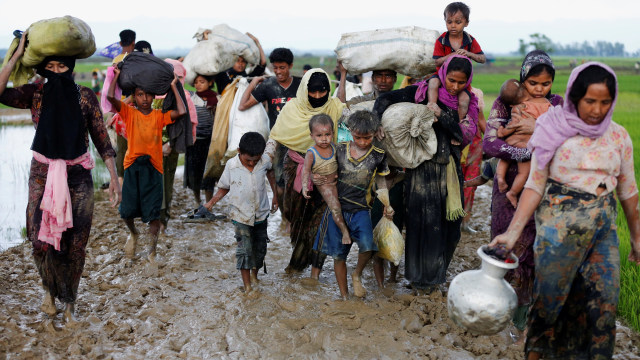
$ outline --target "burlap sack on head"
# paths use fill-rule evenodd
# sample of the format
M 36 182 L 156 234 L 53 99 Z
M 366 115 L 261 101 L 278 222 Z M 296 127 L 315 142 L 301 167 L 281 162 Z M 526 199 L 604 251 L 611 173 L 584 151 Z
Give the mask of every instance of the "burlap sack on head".
M 183 64 L 187 70 L 186 82 L 192 85 L 197 75 L 215 75 L 228 69 L 233 66 L 238 56 L 242 56 L 246 60 L 248 64 L 258 64 L 260 61 L 260 52 L 255 42 L 245 34 L 224 24 L 219 24 L 209 30 L 200 28 L 194 37 L 203 39 L 197 42 L 187 55 L 184 60 Z M 207 39 L 201 38 L 206 30 L 207 34 Z
M 28 42 L 24 54 L 16 66 L 10 77 L 15 86 L 26 84 L 33 75 L 33 69 L 38 65 L 48 56 L 74 56 L 80 59 L 89 57 L 96 52 L 95 40 L 89 25 L 80 19 L 67 15 L 67 16 L 43 20 L 33 23 L 27 30 Z M 3 65 L 4 67 L 19 44 L 19 39 L 14 39 L 11 44 L 6 54 Z
M 432 127 L 435 117 L 432 111 L 428 109 L 425 105 L 410 103 L 397 103 L 388 107 L 383 114 L 381 123 L 385 134 L 385 137 L 380 144 L 387 153 L 387 160 L 389 165 L 394 166 L 413 169 L 425 161 L 431 159 L 437 150 L 437 141 L 435 132 Z
M 338 60 L 342 61 L 343 66 L 352 74 L 360 74 L 374 70 L 384 70 L 389 69 L 415 78 L 419 78 L 432 73 L 436 70 L 435 61 L 432 57 L 435 42 L 439 36 L 439 32 L 414 26 L 348 33 L 343 34 L 335 50 Z

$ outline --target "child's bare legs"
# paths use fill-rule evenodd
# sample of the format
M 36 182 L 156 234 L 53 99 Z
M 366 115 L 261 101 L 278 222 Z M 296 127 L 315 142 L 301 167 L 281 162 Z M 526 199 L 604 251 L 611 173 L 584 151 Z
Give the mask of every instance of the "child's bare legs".
M 362 285 L 361 280 L 361 276 L 364 269 L 370 259 L 373 255 L 373 251 L 368 251 L 363 253 L 359 253 L 357 262 L 356 267 L 351 275 L 353 284 L 354 291 L 354 295 L 358 297 L 364 297 L 366 294 L 366 289 Z
M 381 258 L 377 256 L 374 256 L 373 263 L 374 274 L 378 285 L 380 289 L 384 288 L 384 259 Z
M 500 159 L 496 167 L 496 177 L 498 185 L 499 191 L 503 192 L 507 191 L 508 187 L 508 185 L 505 180 L 509 165 L 510 165 L 508 161 L 501 159 Z
M 506 196 L 514 207 L 517 207 L 518 197 L 524 186 L 527 180 L 530 170 L 530 162 L 518 162 L 518 172 L 509 191 L 506 194 Z
M 459 120 L 461 120 L 465 118 L 467 114 L 469 107 L 470 102 L 470 98 L 469 94 L 465 91 L 463 91 L 459 93 L 458 98 L 458 110 Z
M 152 220 L 149 224 L 149 232 L 151 236 L 151 240 L 149 250 L 148 259 L 151 261 L 155 260 L 157 244 L 158 239 L 158 235 L 161 224 L 160 220 Z
M 249 269 L 240 269 L 245 293 L 249 293 L 252 290 L 251 285 L 251 270 Z
M 123 219 L 130 232 L 130 234 L 125 245 L 125 256 L 132 259 L 135 255 L 135 251 L 139 234 L 138 230 L 136 228 L 134 223 L 134 219 Z
M 250 280 L 251 284 L 256 285 L 259 283 L 258 276 L 257 278 L 258 273 L 258 269 L 257 268 L 253 268 L 251 269 Z
M 195 202 L 196 202 L 196 206 L 200 207 L 201 203 L 200 189 L 193 189 L 193 193 Z
M 346 245 L 351 244 L 351 239 L 349 234 L 349 230 L 343 218 L 337 192 L 337 188 L 335 184 L 327 184 L 325 185 L 318 185 L 317 187 L 320 193 L 327 204 L 332 214 L 333 220 L 340 230 L 342 234 L 342 244 Z
M 213 190 L 205 190 L 205 199 L 207 203 L 213 196 Z
M 343 300 L 347 300 L 348 296 L 347 274 L 346 276 L 347 270 L 346 263 L 344 260 L 340 260 L 334 259 L 334 270 L 339 289 Z

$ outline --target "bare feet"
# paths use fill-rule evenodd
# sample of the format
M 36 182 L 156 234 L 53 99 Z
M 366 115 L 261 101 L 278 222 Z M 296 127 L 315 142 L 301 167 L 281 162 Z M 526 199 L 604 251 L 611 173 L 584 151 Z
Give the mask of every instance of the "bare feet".
M 251 271 L 250 277 L 250 281 L 252 285 L 258 285 L 259 283 L 259 281 L 256 274 L 252 272 Z
M 45 287 L 45 294 L 43 302 L 40 308 L 44 313 L 50 316 L 55 316 L 57 312 L 57 311 L 54 298 L 50 295 L 49 291 Z
M 508 185 L 503 177 L 498 177 L 497 179 L 498 187 L 499 191 L 504 193 L 505 192 L 507 191 L 508 187 Z
M 471 228 L 468 222 L 469 221 L 463 221 L 462 225 L 461 226 L 461 231 L 471 234 L 476 234 L 477 232 L 478 231 L 472 228 Z
M 65 322 L 69 323 L 73 323 L 77 321 L 75 317 L 75 308 L 74 303 L 66 303 L 65 305 L 64 318 Z
M 517 208 L 518 200 L 518 195 L 513 193 L 512 191 L 508 191 L 506 194 L 506 197 L 511 203 L 514 208 Z
M 125 256 L 130 259 L 133 259 L 135 255 L 135 251 L 137 243 L 138 237 L 140 235 L 131 233 L 130 234 L 125 245 L 124 252 L 125 250 Z
M 354 295 L 361 298 L 365 296 L 366 294 L 366 290 L 362 285 L 359 275 L 354 272 L 351 274 L 354 292 Z
M 352 242 L 349 234 L 348 233 L 344 233 L 342 239 L 342 244 L 347 245 L 351 244 L 351 242 Z

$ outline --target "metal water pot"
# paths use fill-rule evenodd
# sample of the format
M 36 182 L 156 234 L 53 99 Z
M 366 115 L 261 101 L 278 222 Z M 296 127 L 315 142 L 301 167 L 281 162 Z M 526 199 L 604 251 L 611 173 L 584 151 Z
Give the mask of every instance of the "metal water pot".
M 449 316 L 456 324 L 467 329 L 474 334 L 483 335 L 495 334 L 505 328 L 510 323 L 517 306 L 517 296 L 514 290 L 504 278 L 507 271 L 518 267 L 518 258 L 513 254 L 509 254 L 514 263 L 509 263 L 493 258 L 482 250 L 489 247 L 485 245 L 478 248 L 477 253 L 482 260 L 481 269 L 463 272 L 454 278 L 449 286 L 447 301 Z

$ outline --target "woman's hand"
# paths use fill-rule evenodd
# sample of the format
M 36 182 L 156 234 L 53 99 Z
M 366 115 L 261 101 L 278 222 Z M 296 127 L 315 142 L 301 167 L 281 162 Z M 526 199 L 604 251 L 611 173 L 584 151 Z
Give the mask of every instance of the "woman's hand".
M 507 249 L 508 250 L 512 250 L 514 246 L 518 239 L 518 236 L 512 232 L 507 231 L 507 232 L 497 236 L 490 242 L 489 247 L 495 247 L 500 244 L 504 244 Z
M 111 203 L 112 207 L 115 207 L 121 202 L 122 198 L 122 192 L 121 187 L 117 178 L 116 177 L 115 182 L 113 178 L 109 184 L 109 199 Z
M 529 113 L 520 111 L 518 107 L 512 113 L 512 121 L 507 125 L 506 129 L 515 129 L 514 133 L 520 135 L 532 135 L 534 131 L 535 127 L 535 123 L 536 119 Z
M 27 31 L 24 31 L 22 35 L 19 44 L 14 53 L 12 57 L 16 59 L 22 57 L 25 51 L 26 44 L 27 38 Z
M 309 194 L 309 191 L 305 185 L 303 185 L 302 192 L 302 194 L 305 199 L 309 199 L 311 198 Z

